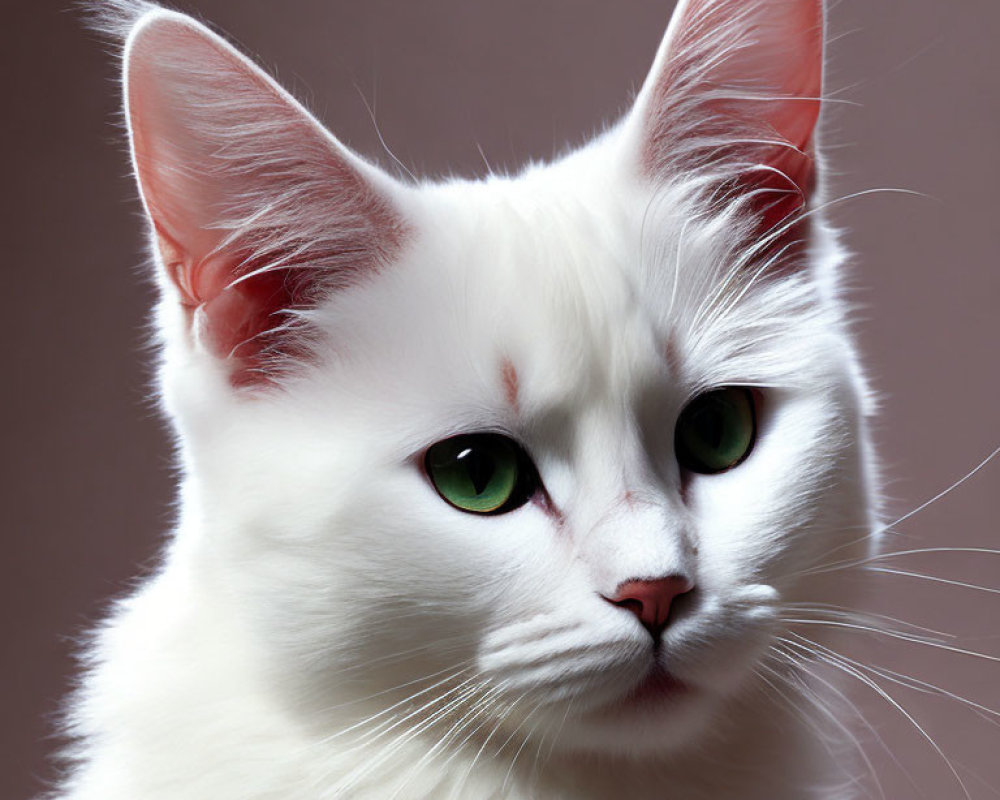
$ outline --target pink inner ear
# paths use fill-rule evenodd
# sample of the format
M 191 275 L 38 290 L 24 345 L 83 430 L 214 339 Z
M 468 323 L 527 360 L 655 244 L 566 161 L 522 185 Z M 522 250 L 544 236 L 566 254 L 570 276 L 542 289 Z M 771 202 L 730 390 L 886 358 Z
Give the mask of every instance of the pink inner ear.
M 252 384 L 267 373 L 266 354 L 277 349 L 287 350 L 290 341 L 282 341 L 277 329 L 286 322 L 289 311 L 310 306 L 316 293 L 315 276 L 293 268 L 270 269 L 252 275 L 253 270 L 264 265 L 255 263 L 252 256 L 241 259 L 225 251 L 195 264 L 162 230 L 156 236 L 164 267 L 180 294 L 180 299 L 192 322 L 197 309 L 203 322 L 198 337 L 213 355 L 233 361 L 232 381 L 239 385 Z M 234 282 L 233 275 L 250 275 Z
M 763 169 L 748 171 L 739 182 L 738 193 L 749 197 L 750 207 L 759 221 L 756 231 L 756 236 L 763 236 L 797 215 L 805 209 L 814 187 L 815 169 L 814 157 L 811 145 L 804 151 L 777 147 L 770 155 L 770 162 L 762 161 Z M 794 226 L 775 242 L 775 247 L 781 248 L 800 234 Z
M 803 207 L 814 186 L 813 136 L 822 103 L 824 18 L 822 0 L 690 0 L 679 7 L 662 49 L 648 90 L 643 160 L 649 173 L 710 167 L 725 172 L 728 164 L 736 172 L 741 189 L 754 192 L 752 200 L 768 230 Z
M 294 312 L 312 307 L 331 291 L 353 284 L 379 267 L 399 245 L 404 225 L 382 192 L 390 182 L 347 151 L 269 77 L 222 40 L 187 17 L 170 12 L 153 12 L 139 22 L 126 47 L 126 101 L 136 171 L 163 265 L 197 331 L 197 341 L 226 363 L 234 385 L 269 381 L 289 358 L 305 355 L 305 337 Z

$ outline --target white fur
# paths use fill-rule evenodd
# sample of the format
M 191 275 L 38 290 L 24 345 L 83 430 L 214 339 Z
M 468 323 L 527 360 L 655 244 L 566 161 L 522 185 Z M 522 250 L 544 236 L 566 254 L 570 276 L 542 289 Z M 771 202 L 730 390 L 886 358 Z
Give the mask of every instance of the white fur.
M 119 605 L 94 639 L 88 675 L 71 711 L 75 766 L 59 797 L 65 800 L 282 800 L 422 798 L 795 800 L 851 797 L 846 753 L 827 751 L 812 725 L 784 706 L 760 675 L 792 668 L 771 655 L 791 603 L 845 603 L 849 589 L 842 573 L 801 575 L 826 560 L 867 553 L 874 524 L 871 456 L 865 426 L 867 397 L 836 286 L 842 252 L 816 211 L 806 268 L 772 281 L 745 267 L 743 206 L 710 203 L 703 171 L 644 179 L 637 165 L 636 113 L 580 151 L 517 176 L 410 186 L 379 183 L 411 233 L 391 263 L 370 280 L 335 292 L 301 317 L 310 328 L 312 357 L 261 390 L 233 390 L 218 358 L 199 347 L 168 286 L 159 316 L 163 334 L 162 392 L 177 429 L 183 474 L 179 520 L 159 572 Z M 417 465 L 426 447 L 457 432 L 510 430 L 531 453 L 563 524 L 534 502 L 495 518 L 462 514 L 441 501 Z M 683 500 L 671 447 L 674 422 L 686 401 L 704 389 L 727 385 L 758 386 L 765 398 L 760 440 L 747 462 L 725 475 L 694 477 Z M 648 635 L 631 615 L 601 599 L 627 577 L 693 571 L 700 592 L 694 609 L 665 631 L 664 650 L 672 673 L 695 689 L 650 710 L 613 710 L 652 664 Z M 518 410 L 506 401 L 501 367 L 509 359 L 519 375 Z M 163 11 L 119 4 L 145 24 Z

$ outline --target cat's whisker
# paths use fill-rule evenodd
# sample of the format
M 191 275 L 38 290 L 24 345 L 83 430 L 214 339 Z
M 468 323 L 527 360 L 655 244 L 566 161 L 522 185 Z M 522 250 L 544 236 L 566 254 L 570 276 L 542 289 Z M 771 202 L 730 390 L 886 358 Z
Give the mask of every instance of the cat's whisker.
M 782 611 L 794 613 L 798 612 L 822 614 L 827 614 L 836 618 L 861 623 L 867 623 L 878 629 L 880 623 L 887 622 L 915 631 L 944 639 L 955 639 L 954 634 L 920 625 L 888 615 L 831 604 L 817 603 L 803 603 L 799 604 L 785 604 Z
M 887 668 L 869 665 L 864 665 L 859 662 L 855 662 L 856 666 L 865 668 L 872 673 L 905 687 L 925 694 L 947 698 L 963 705 L 990 724 L 996 726 L 1000 726 L 1000 711 L 986 706 L 956 693 L 952 692 L 934 684 L 896 672 Z
M 882 737 L 856 704 L 832 682 L 825 679 L 810 670 L 807 662 L 802 668 L 809 677 L 818 681 L 837 698 L 862 724 L 882 749 L 890 754 L 890 758 L 902 768 L 896 757 Z M 855 736 L 852 741 L 871 775 L 881 800 L 887 800 L 885 791 L 880 775 L 863 744 Z M 803 685 L 803 689 L 814 699 L 816 706 L 825 710 L 832 722 L 843 730 L 846 736 L 850 738 L 851 730 L 839 717 L 822 702 L 818 693 Z M 913 784 L 911 776 L 904 771 Z
M 960 479 L 947 488 L 916 508 L 879 529 L 880 532 L 889 530 L 909 519 L 945 497 L 968 481 L 976 475 L 1000 455 L 1000 447 L 997 447 L 973 469 Z
M 542 704 L 542 700 L 537 700 L 531 709 L 517 724 L 508 736 L 496 749 L 493 754 L 493 758 L 499 758 L 520 730 L 533 715 L 538 711 Z M 522 697 L 530 693 L 529 689 Z
M 367 746 L 380 739 L 386 734 L 415 718 L 419 719 L 415 728 L 422 726 L 429 727 L 428 723 L 433 722 L 449 713 L 475 695 L 480 688 L 477 676 L 473 676 L 454 687 L 438 695 L 427 703 L 396 720 L 393 725 L 374 736 L 366 735 L 359 739 L 354 749 Z M 432 711 L 425 718 L 423 713 L 443 702 L 441 707 Z
M 919 794 L 922 794 L 910 772 L 903 764 L 893 750 L 885 741 L 879 732 L 863 713 L 858 705 L 843 691 L 832 682 L 827 680 L 809 667 L 815 661 L 810 657 L 784 650 L 779 645 L 772 649 L 784 658 L 795 669 L 800 670 L 812 679 L 821 683 L 833 693 L 860 721 L 879 745 Z M 881 794 L 882 788 L 877 771 L 869 764 L 871 768 Z M 778 637 L 779 642 L 786 645 L 795 645 L 783 637 Z
M 529 728 L 516 752 L 515 752 L 508 769 L 501 787 L 501 793 L 505 792 L 508 785 L 513 775 L 516 764 L 520 756 L 528 742 L 533 736 L 537 729 L 537 723 Z M 522 721 L 520 725 L 515 729 L 515 733 L 523 727 L 526 727 L 530 720 L 538 710 L 542 707 L 543 703 L 539 700 L 526 717 Z
M 457 800 L 461 800 L 461 791 L 475 770 L 476 765 L 495 735 L 501 728 L 508 717 L 517 707 L 524 698 L 531 692 L 530 688 L 511 702 L 497 717 L 491 730 L 482 743 L 474 756 L 460 781 L 455 786 L 452 796 Z
M 1000 555 L 1000 550 L 991 548 L 979 547 L 929 547 L 925 548 L 916 548 L 898 551 L 885 551 L 860 559 L 829 563 L 815 568 L 795 573 L 796 578 L 848 569 L 861 567 L 887 559 L 916 555 L 941 554 L 947 553 L 958 554 L 991 555 Z M 863 540 L 859 539 L 854 544 Z
M 868 558 L 863 559 L 848 559 L 840 561 L 823 562 L 808 568 L 790 573 L 790 577 L 800 578 L 842 570 L 863 564 Z M 853 548 L 872 539 L 875 534 L 866 528 L 861 528 L 867 532 L 862 535 L 841 544 L 828 550 L 821 557 L 827 558 L 843 550 Z
M 931 746 L 943 761 L 961 788 L 966 800 L 973 800 L 964 781 L 954 765 L 934 739 L 901 704 L 873 679 L 844 661 L 842 657 L 810 640 L 792 633 L 803 642 L 793 642 L 786 640 L 787 644 L 796 646 L 811 657 L 828 664 L 855 678 L 871 689 L 900 713 Z
M 908 641 L 913 641 L 918 643 L 942 645 L 945 643 L 935 638 L 895 630 L 876 624 L 868 624 L 863 620 L 825 619 L 814 616 L 805 618 L 799 617 L 781 617 L 782 621 L 791 625 L 816 625 L 847 629 L 877 635 L 882 634 L 895 638 L 902 638 Z
M 888 668 L 863 663 L 835 651 L 828 647 L 807 639 L 797 634 L 793 634 L 797 639 L 846 662 L 857 669 L 877 676 L 908 689 L 919 692 L 952 700 L 967 708 L 985 721 L 995 726 L 1000 726 L 1000 711 L 988 707 L 936 685 L 896 671 Z M 890 751 L 890 755 L 896 760 L 894 755 Z
M 480 722 L 458 743 L 457 748 L 462 747 L 495 718 L 489 715 L 498 705 L 505 704 L 508 685 L 505 681 L 490 690 L 480 703 L 477 716 L 482 712 L 488 715 Z M 445 762 L 446 766 L 459 754 L 457 750 Z
M 366 776 L 379 767 L 405 745 L 459 708 L 482 689 L 483 684 L 475 682 L 477 677 L 469 679 L 451 692 L 446 692 L 424 707 L 408 715 L 372 740 L 360 742 L 346 753 L 349 754 L 369 749 L 370 745 L 390 731 L 422 712 L 427 706 L 453 695 L 443 707 L 435 710 L 416 724 L 403 730 L 389 743 L 381 748 L 377 756 L 369 759 L 350 772 L 335 785 L 337 791 L 349 788 L 364 780 Z
M 367 717 L 318 741 L 318 745 L 322 746 L 361 728 L 369 727 L 374 723 L 379 723 L 375 728 L 363 732 L 364 737 L 369 737 L 373 734 L 382 732 L 388 724 L 397 727 L 413 716 L 418 715 L 469 683 L 473 678 L 468 678 L 454 686 L 440 693 L 431 695 L 431 699 L 425 702 L 416 709 L 409 709 L 410 713 L 405 717 L 401 718 L 393 713 L 396 709 L 409 707 L 416 698 L 434 691 L 450 681 L 454 680 L 466 670 L 462 669 L 435 684 Z
M 759 666 L 777 679 L 783 682 L 822 714 L 842 735 L 858 753 L 868 770 L 879 794 L 880 800 L 886 800 L 885 792 L 878 772 L 863 746 L 854 733 L 818 695 L 800 680 L 793 683 L 792 678 L 764 664 Z M 834 686 L 811 673 L 802 659 L 797 659 L 776 646 L 772 651 L 775 655 L 782 656 L 796 669 L 801 669 L 834 691 L 837 696 L 864 724 L 882 746 L 886 747 L 884 742 L 856 705 Z M 760 677 L 785 700 L 804 721 L 812 723 L 811 717 L 762 674 Z M 827 738 L 818 730 L 818 738 L 824 745 L 835 764 L 842 761 L 825 740 Z M 856 778 L 853 782 L 860 783 Z
M 794 619 L 784 618 L 784 622 L 791 624 L 816 625 L 858 630 L 864 632 L 884 635 L 894 639 L 924 645 L 930 647 L 995 663 L 1000 663 L 1000 657 L 958 647 L 935 640 L 895 631 L 838 621 L 814 619 Z
M 451 746 L 454 741 L 480 714 L 490 709 L 492 701 L 502 694 L 504 686 L 494 686 L 487 691 L 482 698 L 475 699 L 468 710 L 431 746 L 417 762 L 408 769 L 408 776 L 399 785 L 388 800 L 395 800 L 414 777 L 432 761 L 436 758 L 439 753 Z M 453 756 L 457 754 L 458 750 L 468 739 L 467 738 L 458 744 Z
M 550 761 L 554 752 L 555 746 L 562 732 L 576 702 L 577 697 L 572 697 L 566 705 L 564 714 L 554 735 L 551 740 L 549 747 L 543 762 L 543 766 Z
M 926 681 L 881 666 L 866 664 L 806 638 L 793 632 L 793 636 L 845 661 L 858 669 L 872 673 L 903 687 L 926 694 L 944 697 L 955 701 L 975 712 L 994 725 L 1000 725 L 1000 711 L 991 708 Z
M 894 569 L 886 567 L 879 567 L 869 566 L 865 568 L 871 572 L 887 574 L 910 578 L 925 580 L 937 583 L 994 594 L 1000 595 L 1000 589 L 980 585 L 916 572 Z
M 961 553 L 983 555 L 1000 555 L 1000 549 L 987 548 L 983 547 L 930 547 L 926 548 L 918 548 L 901 551 L 890 551 L 878 554 L 866 560 L 869 561 L 876 561 L 886 558 L 913 555 L 931 554 L 938 553 Z
M 870 533 L 827 551 L 826 556 L 860 543 L 874 536 L 893 531 L 896 527 L 948 496 L 979 473 L 1000 455 L 1000 447 L 999 446 L 962 477 L 940 492 L 910 511 L 887 524 L 879 526 Z M 953 552 L 958 553 L 1000 555 L 1000 550 L 981 547 L 933 547 L 881 552 L 863 558 L 823 564 L 797 573 L 798 576 L 808 576 L 861 566 L 882 559 L 908 555 Z
M 535 754 L 530 771 L 530 775 L 534 778 L 538 776 L 540 767 L 542 762 L 541 755 L 550 735 L 554 733 L 554 728 L 550 721 L 546 721 L 537 727 L 541 727 L 541 735 L 536 737 Z
M 360 721 L 320 741 L 320 744 L 325 744 L 332 740 L 388 715 L 400 707 L 408 705 L 418 698 L 435 690 L 451 681 L 469 669 L 468 662 L 456 670 L 454 666 L 431 674 L 367 696 L 359 699 L 327 707 L 323 712 L 329 712 L 369 701 L 377 697 L 385 695 L 416 684 L 421 684 L 446 672 L 449 673 L 446 677 L 423 689 L 408 696 Z
M 799 719 L 805 726 L 811 730 L 817 740 L 821 743 L 833 762 L 839 761 L 839 756 L 833 750 L 829 734 L 822 730 L 816 719 L 800 705 L 796 702 L 779 686 L 759 671 L 765 671 L 804 699 L 809 700 L 801 694 L 801 687 L 792 684 L 787 676 L 764 664 L 760 664 L 757 670 L 757 675 L 771 690 Z
M 465 746 L 484 728 L 492 722 L 497 726 L 509 714 L 510 704 L 506 702 L 506 696 L 507 684 L 502 684 L 492 689 L 479 703 L 474 718 L 469 720 L 464 727 L 471 728 L 462 739 L 453 746 L 453 751 L 441 766 L 442 771 L 462 753 Z M 507 706 L 498 714 L 494 713 L 498 705 Z M 483 716 L 482 720 L 472 728 L 475 717 Z M 487 742 L 495 730 L 495 726 L 487 738 Z

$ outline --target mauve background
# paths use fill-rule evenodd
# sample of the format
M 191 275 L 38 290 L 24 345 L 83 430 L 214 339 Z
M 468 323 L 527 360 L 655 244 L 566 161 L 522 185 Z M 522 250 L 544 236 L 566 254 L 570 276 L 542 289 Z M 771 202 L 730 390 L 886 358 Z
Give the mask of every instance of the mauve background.
M 3 243 L 6 261 L 2 331 L 4 458 L 1 488 L 6 515 L 0 586 L 4 646 L 0 670 L 0 798 L 28 798 L 54 776 L 45 755 L 55 747 L 52 720 L 73 670 L 74 640 L 154 559 L 171 520 L 171 443 L 151 398 L 145 323 L 153 295 L 139 268 L 142 230 L 119 131 L 113 61 L 66 3 L 48 0 L 5 7 Z M 1000 4 L 993 0 L 838 0 L 831 10 L 830 90 L 845 103 L 829 110 L 826 130 L 839 194 L 882 186 L 914 189 L 930 198 L 886 194 L 852 200 L 833 213 L 858 257 L 852 268 L 862 348 L 884 404 L 877 431 L 895 513 L 902 514 L 962 477 L 1000 442 L 997 364 L 1000 226 Z M 496 168 L 548 156 L 614 117 L 645 73 L 673 5 L 669 0 L 427 0 L 423 3 L 376 0 L 204 0 L 183 5 L 222 27 L 291 85 L 341 138 L 362 152 L 386 162 L 361 94 L 371 102 L 385 139 L 403 162 L 426 175 L 482 173 L 481 151 Z M 883 574 L 884 593 L 869 608 L 961 635 L 957 645 L 1000 655 L 1000 601 L 989 593 Z M 853 694 L 902 766 L 862 730 L 889 799 L 963 797 L 946 765 L 919 733 L 870 690 Z M 954 701 L 931 698 L 885 683 L 953 760 L 976 799 L 1000 795 L 1000 732 Z M 902 525 L 900 546 L 996 546 L 1000 464 L 993 464 L 953 494 Z M 1000 664 L 901 642 L 869 645 L 864 658 L 942 685 L 987 705 L 1000 706 Z M 1000 556 L 942 555 L 895 563 L 954 579 L 1000 587 Z

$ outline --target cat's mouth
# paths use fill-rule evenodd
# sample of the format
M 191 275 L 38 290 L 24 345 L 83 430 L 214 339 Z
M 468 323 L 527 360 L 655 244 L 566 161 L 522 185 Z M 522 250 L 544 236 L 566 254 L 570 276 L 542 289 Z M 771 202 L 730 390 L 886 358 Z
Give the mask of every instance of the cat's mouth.
M 616 703 L 619 708 L 626 709 L 645 708 L 689 694 L 692 690 L 690 686 L 677 678 L 659 664 L 654 664 L 645 677 Z

